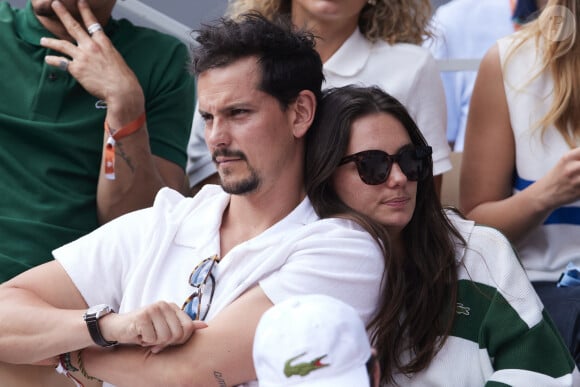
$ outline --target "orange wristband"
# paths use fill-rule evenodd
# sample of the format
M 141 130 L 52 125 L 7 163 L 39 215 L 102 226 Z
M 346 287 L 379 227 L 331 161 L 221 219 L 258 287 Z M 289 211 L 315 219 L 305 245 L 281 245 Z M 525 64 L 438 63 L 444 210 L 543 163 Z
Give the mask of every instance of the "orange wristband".
M 114 148 L 117 141 L 132 134 L 141 128 L 145 124 L 146 118 L 145 111 L 137 117 L 137 118 L 113 133 L 105 120 L 104 124 L 105 131 L 108 135 L 107 142 L 105 148 L 105 175 L 107 179 L 114 180 L 115 178 L 114 166 L 115 162 L 115 150 Z

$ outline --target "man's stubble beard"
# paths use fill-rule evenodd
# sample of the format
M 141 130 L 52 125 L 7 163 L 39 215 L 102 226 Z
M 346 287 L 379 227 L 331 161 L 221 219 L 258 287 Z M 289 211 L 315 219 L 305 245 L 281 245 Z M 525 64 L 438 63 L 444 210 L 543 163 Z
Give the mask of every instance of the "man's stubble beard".
M 250 177 L 246 179 L 232 183 L 228 184 L 227 181 L 225 184 L 223 177 L 220 176 L 222 183 L 222 187 L 225 192 L 229 194 L 237 195 L 241 195 L 248 194 L 256 190 L 260 184 L 260 179 L 256 173 L 252 169 Z

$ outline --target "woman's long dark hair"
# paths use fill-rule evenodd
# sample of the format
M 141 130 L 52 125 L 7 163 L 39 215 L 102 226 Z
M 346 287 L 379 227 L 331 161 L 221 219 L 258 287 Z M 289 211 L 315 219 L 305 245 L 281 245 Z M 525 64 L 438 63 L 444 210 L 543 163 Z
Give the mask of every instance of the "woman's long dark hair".
M 456 240 L 466 243 L 445 215 L 435 190 L 432 173 L 432 161 L 430 157 L 429 167 L 430 172 L 427 178 L 418 182 L 415 211 L 409 223 L 402 231 L 405 256 L 397 256 L 390 253 L 388 242 L 385 243 L 385 270 L 382 293 L 376 314 L 369 324 L 372 342 L 377 347 L 383 382 L 392 382 L 394 373 L 414 374 L 427 367 L 444 342 L 452 327 L 457 295 L 457 266 L 455 258 Z M 427 143 L 406 109 L 400 102 L 377 87 L 346 86 L 327 90 L 322 99 L 315 123 L 307 135 L 305 180 L 307 192 L 317 213 L 322 217 L 355 212 L 339 198 L 333 187 L 332 176 L 348 147 L 352 124 L 356 119 L 376 113 L 386 113 L 396 118 L 405 128 L 413 144 L 423 146 Z M 366 216 L 358 215 L 375 238 L 384 239 L 385 229 Z M 405 361 L 405 352 L 410 352 L 409 360 Z

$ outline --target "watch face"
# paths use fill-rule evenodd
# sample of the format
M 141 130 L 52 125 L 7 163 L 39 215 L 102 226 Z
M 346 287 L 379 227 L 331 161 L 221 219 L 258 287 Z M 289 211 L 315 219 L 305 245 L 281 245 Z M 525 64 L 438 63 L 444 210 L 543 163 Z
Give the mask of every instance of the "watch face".
M 85 314 L 85 318 L 90 316 L 94 316 L 97 319 L 111 312 L 112 310 L 108 305 L 104 304 L 98 304 L 100 305 L 95 305 L 90 307 L 86 312 Z

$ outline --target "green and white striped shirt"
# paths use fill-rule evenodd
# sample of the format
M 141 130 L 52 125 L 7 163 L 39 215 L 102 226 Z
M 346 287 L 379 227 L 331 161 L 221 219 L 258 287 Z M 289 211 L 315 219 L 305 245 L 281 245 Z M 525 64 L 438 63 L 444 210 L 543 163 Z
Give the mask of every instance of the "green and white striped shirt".
M 509 241 L 498 230 L 474 224 L 449 211 L 448 215 L 467 242 L 467 247 L 457 246 L 457 255 L 459 271 L 458 296 L 455 319 L 451 334 L 428 368 L 410 378 L 397 374 L 396 381 L 401 386 L 442 386 L 446 387 L 491 386 L 523 386 L 527 387 L 572 386 L 572 373 L 575 367 L 573 360 L 527 277 Z

